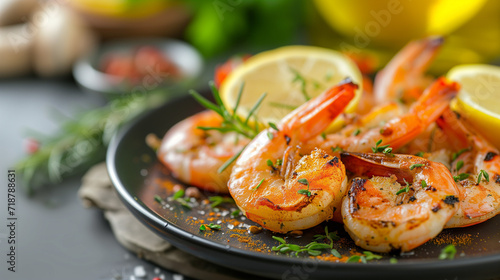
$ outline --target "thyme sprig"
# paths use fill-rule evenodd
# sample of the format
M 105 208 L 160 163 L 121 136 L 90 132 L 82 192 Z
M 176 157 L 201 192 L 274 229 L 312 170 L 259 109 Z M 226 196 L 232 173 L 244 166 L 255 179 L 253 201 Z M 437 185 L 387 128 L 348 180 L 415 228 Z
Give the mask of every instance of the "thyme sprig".
M 282 237 L 272 236 L 272 238 L 282 243 L 278 246 L 273 246 L 271 251 L 276 251 L 282 253 L 289 253 L 294 252 L 296 257 L 302 252 L 307 252 L 309 255 L 316 256 L 320 255 L 323 252 L 320 250 L 328 249 L 333 250 L 333 239 L 337 240 L 340 238 L 336 234 L 336 232 L 329 233 L 327 227 L 325 227 L 325 235 L 315 235 L 315 240 L 304 246 L 301 246 L 294 244 L 287 243 Z M 330 242 L 330 244 L 317 242 L 317 240 L 323 239 L 327 238 Z M 332 254 L 338 254 L 337 250 L 333 251 L 332 250 Z
M 106 149 L 113 135 L 123 124 L 145 111 L 157 107 L 173 96 L 174 92 L 162 91 L 153 91 L 146 94 L 136 94 L 126 95 L 112 100 L 105 106 L 80 113 L 73 119 L 65 120 L 59 131 L 54 134 L 42 136 L 40 132 L 34 137 L 40 144 L 39 149 L 16 164 L 15 168 L 21 179 L 26 191 L 30 195 L 45 185 L 58 183 L 68 177 L 81 174 L 95 164 L 101 162 L 105 159 Z
M 233 109 L 229 110 L 222 101 L 220 94 L 214 83 L 215 82 L 209 82 L 215 102 L 215 104 L 193 90 L 188 91 L 202 106 L 215 112 L 222 117 L 223 121 L 220 127 L 214 127 L 198 126 L 197 128 L 207 131 L 214 130 L 222 133 L 233 132 L 252 140 L 260 131 L 259 122 L 255 113 L 260 106 L 267 94 L 268 93 L 263 93 L 258 100 L 249 111 L 248 115 L 244 119 L 237 115 L 237 111 L 239 106 L 244 87 L 244 83 L 242 83 L 238 92 L 236 103 Z M 220 174 L 235 161 L 239 157 L 246 146 L 225 162 L 218 170 Z M 253 118 L 254 122 L 253 125 L 249 122 Z

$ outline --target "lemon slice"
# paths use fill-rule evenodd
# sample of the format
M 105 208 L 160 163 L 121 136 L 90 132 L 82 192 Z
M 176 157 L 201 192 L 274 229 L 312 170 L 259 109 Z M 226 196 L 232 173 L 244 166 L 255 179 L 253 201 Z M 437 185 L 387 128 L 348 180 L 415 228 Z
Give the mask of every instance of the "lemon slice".
M 253 106 L 263 94 L 268 93 L 257 112 L 258 120 L 266 124 L 269 122 L 277 123 L 286 115 L 309 99 L 317 96 L 327 89 L 337 84 L 345 78 L 349 78 L 360 87 L 357 91 L 355 96 L 346 109 L 346 112 L 352 112 L 358 104 L 361 94 L 362 77 L 358 68 L 349 58 L 338 52 L 323 48 L 307 46 L 288 46 L 260 53 L 250 58 L 243 64 L 235 69 L 222 84 L 220 90 L 221 98 L 228 108 L 234 108 L 240 88 L 244 85 L 237 114 L 243 117 L 247 116 Z
M 452 108 L 462 114 L 475 129 L 498 148 L 500 148 L 500 67 L 489 65 L 463 65 L 452 68 L 448 73 L 447 77 L 452 80 L 459 82 L 462 87 L 457 97 L 452 104 Z

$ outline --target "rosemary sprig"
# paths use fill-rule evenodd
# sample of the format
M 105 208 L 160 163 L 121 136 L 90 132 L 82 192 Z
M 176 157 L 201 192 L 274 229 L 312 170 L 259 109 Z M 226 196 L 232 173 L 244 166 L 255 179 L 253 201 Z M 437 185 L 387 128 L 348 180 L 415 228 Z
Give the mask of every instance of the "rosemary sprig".
M 131 94 L 113 100 L 103 107 L 84 112 L 69 120 L 65 121 L 61 128 L 56 134 L 44 137 L 35 137 L 40 143 L 40 148 L 16 164 L 15 168 L 19 175 L 28 194 L 32 194 L 44 185 L 58 183 L 68 177 L 83 173 L 93 165 L 104 160 L 107 147 L 111 138 L 123 124 L 145 111 L 163 104 L 173 94 L 165 91 L 154 91 L 147 94 Z

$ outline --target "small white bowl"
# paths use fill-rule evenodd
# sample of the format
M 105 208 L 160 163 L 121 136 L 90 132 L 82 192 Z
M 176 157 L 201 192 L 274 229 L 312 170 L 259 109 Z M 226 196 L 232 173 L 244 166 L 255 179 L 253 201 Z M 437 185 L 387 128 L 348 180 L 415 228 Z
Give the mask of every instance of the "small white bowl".
M 172 39 L 159 39 L 152 38 L 148 39 L 122 40 L 106 43 L 88 55 L 80 59 L 73 67 L 73 75 L 78 84 L 89 91 L 99 93 L 106 95 L 116 95 L 141 92 L 146 92 L 158 89 L 176 89 L 183 88 L 196 81 L 200 76 L 203 70 L 203 59 L 197 50 L 190 45 L 184 42 Z M 126 53 L 132 54 L 138 48 L 144 46 L 151 46 L 157 48 L 179 68 L 181 78 L 175 80 L 162 77 L 158 75 L 148 75 L 142 80 L 136 83 L 131 83 L 125 78 L 107 74 L 101 71 L 100 67 L 103 59 L 113 54 Z

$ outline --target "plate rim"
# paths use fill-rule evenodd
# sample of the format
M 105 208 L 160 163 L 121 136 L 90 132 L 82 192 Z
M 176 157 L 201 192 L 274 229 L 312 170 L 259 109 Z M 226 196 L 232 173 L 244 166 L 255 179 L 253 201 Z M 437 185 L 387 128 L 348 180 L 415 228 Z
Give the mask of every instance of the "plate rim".
M 303 264 L 306 258 L 293 258 L 288 256 L 265 254 L 223 245 L 188 232 L 167 221 L 148 207 L 129 192 L 119 176 L 115 160 L 120 144 L 132 129 L 150 116 L 168 107 L 174 107 L 178 103 L 185 102 L 192 97 L 187 95 L 176 97 L 157 107 L 141 114 L 120 128 L 111 139 L 106 153 L 106 165 L 111 181 L 121 200 L 134 215 L 138 219 L 149 228 L 149 221 L 162 230 L 156 230 L 158 235 L 162 238 L 173 243 L 168 234 L 187 240 L 195 245 L 217 251 L 218 253 L 229 254 L 246 259 L 250 258 L 259 262 L 263 261 L 290 266 Z M 364 271 L 363 276 L 370 273 L 383 271 L 393 273 L 399 271 L 406 273 L 423 270 L 427 272 L 461 268 L 460 271 L 473 267 L 475 272 L 479 268 L 500 263 L 500 254 L 491 254 L 486 256 L 470 257 L 464 257 L 457 259 L 443 261 L 438 259 L 428 259 L 407 261 L 395 264 L 385 263 L 346 263 L 317 260 L 317 267 L 323 269 L 337 269 L 341 268 L 349 270 Z M 193 254 L 190 250 L 179 244 L 172 244 L 176 247 Z M 211 259 L 205 259 L 210 262 L 225 265 Z M 231 266 L 230 268 L 247 272 L 249 271 Z

